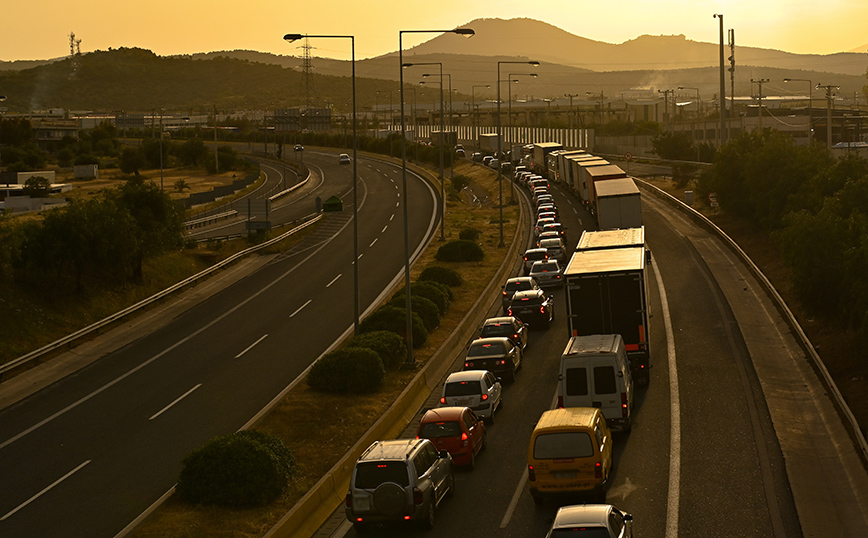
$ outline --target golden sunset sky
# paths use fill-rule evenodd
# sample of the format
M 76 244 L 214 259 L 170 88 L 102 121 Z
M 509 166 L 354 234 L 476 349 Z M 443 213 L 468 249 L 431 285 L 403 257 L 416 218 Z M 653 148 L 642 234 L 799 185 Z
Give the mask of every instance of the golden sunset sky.
M 69 55 L 69 32 L 74 32 L 83 52 L 124 47 L 139 47 L 164 55 L 243 49 L 280 54 L 300 55 L 299 46 L 282 41 L 284 33 L 355 35 L 357 59 L 381 55 L 398 49 L 398 30 L 454 28 L 478 18 L 529 18 L 547 22 L 575 35 L 609 43 L 620 43 L 644 35 L 685 35 L 689 40 L 718 43 L 719 22 L 712 14 L 723 13 L 725 29 L 735 28 L 737 45 L 776 49 L 797 53 L 824 54 L 868 50 L 868 0 L 724 0 L 716 1 L 694 0 L 426 0 L 248 0 L 157 0 L 131 2 L 122 0 L 30 1 L 8 1 L 0 12 L 0 60 L 41 60 Z M 339 40 L 318 40 L 313 55 L 349 59 L 349 46 Z M 426 34 L 415 41 L 405 37 L 405 48 L 432 37 Z

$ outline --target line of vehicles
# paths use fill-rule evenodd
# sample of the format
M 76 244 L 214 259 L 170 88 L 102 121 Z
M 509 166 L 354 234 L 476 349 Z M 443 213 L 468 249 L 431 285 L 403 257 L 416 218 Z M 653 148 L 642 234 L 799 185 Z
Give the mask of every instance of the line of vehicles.
M 377 441 L 359 458 L 352 476 L 345 508 L 347 518 L 361 532 L 376 522 L 402 520 L 433 527 L 435 507 L 454 490 L 453 466 L 474 467 L 477 455 L 485 448 L 486 424 L 492 424 L 504 400 L 504 381 L 514 382 L 522 363 L 529 327 L 547 329 L 554 318 L 553 296 L 545 288 L 564 286 L 569 334 L 560 361 L 556 408 L 543 413 L 532 432 L 527 457 L 529 493 L 536 504 L 567 495 L 583 495 L 594 504 L 560 507 L 548 536 L 572 535 L 579 529 L 595 529 L 596 535 L 612 538 L 632 536 L 632 516 L 605 502 L 613 460 L 613 431 L 630 432 L 634 395 L 634 379 L 643 386 L 649 382 L 649 334 L 645 264 L 650 261 L 641 220 L 641 204 L 637 187 L 616 165 L 581 166 L 584 162 L 599 160 L 581 151 L 565 151 L 553 143 L 534 144 L 515 170 L 514 181 L 529 188 L 536 208 L 535 247 L 525 251 L 521 275 L 508 279 L 502 288 L 502 315 L 484 320 L 477 338 L 469 344 L 462 369 L 447 376 L 437 408 L 425 411 L 413 440 Z M 550 181 L 558 181 L 580 196 L 583 184 L 596 198 L 581 198 L 598 220 L 600 231 L 584 231 L 575 250 L 570 251 L 550 188 Z M 546 163 L 546 177 L 538 173 L 540 161 Z M 596 167 L 607 173 L 588 173 Z M 616 186 L 627 182 L 632 189 Z

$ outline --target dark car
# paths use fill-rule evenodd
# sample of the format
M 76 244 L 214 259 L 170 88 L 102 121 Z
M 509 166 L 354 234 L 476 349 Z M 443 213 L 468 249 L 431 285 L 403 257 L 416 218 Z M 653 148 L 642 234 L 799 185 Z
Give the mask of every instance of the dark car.
M 513 295 L 518 291 L 521 291 L 535 289 L 540 289 L 538 283 L 531 277 L 524 276 L 526 277 L 516 277 L 508 279 L 504 286 L 502 288 L 502 309 L 504 313 L 506 313 Z
M 507 314 L 518 318 L 527 323 L 532 327 L 548 328 L 549 324 L 554 319 L 553 298 L 541 290 L 530 290 L 524 291 L 516 292 L 512 299 Z
M 483 154 L 479 152 L 474 152 L 471 156 L 471 160 L 474 162 L 482 162 L 483 160 Z
M 507 337 L 490 337 L 474 340 L 470 345 L 463 366 L 463 370 L 487 370 L 510 381 L 515 381 L 516 371 L 521 367 L 522 350 Z
M 546 249 L 542 248 L 533 248 L 525 251 L 523 258 L 523 271 L 526 276 L 529 272 L 534 262 L 548 259 L 548 253 Z
M 497 337 L 505 337 L 511 340 L 522 349 L 526 348 L 528 342 L 527 325 L 516 317 L 505 316 L 490 318 L 485 320 L 480 331 L 480 338 Z

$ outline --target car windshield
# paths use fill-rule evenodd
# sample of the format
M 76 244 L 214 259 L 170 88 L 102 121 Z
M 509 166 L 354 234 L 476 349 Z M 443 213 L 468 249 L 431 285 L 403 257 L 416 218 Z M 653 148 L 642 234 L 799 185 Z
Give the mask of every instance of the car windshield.
M 534 459 L 555 459 L 578 458 L 590 457 L 594 455 L 594 450 L 590 435 L 585 432 L 557 432 L 559 433 L 541 434 L 535 439 L 533 451 Z
M 499 342 L 488 342 L 480 344 L 472 344 L 468 352 L 468 357 L 474 357 L 494 355 L 503 354 L 505 350 L 502 342 L 498 341 Z
M 480 381 L 457 381 L 455 382 L 449 382 L 445 384 L 444 391 L 444 396 L 449 397 L 476 395 L 481 394 Z
M 603 527 L 581 526 L 577 526 L 575 527 L 563 528 L 552 530 L 549 536 L 553 538 L 577 537 L 584 538 L 610 538 L 610 535 L 607 529 Z
M 384 482 L 393 482 L 405 487 L 409 485 L 409 476 L 407 466 L 405 462 L 397 461 L 372 461 L 359 463 L 356 470 L 355 487 L 361 489 L 374 489 Z
M 455 437 L 460 436 L 462 432 L 458 422 L 451 421 L 449 422 L 435 422 L 423 423 L 420 425 L 419 436 L 423 438 L 431 439 L 443 437 Z

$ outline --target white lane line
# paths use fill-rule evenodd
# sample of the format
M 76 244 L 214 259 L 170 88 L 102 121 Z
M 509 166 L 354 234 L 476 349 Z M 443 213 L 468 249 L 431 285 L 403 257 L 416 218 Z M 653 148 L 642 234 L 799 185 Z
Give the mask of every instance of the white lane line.
M 670 396 L 670 460 L 666 522 L 666 538 L 678 538 L 680 490 L 680 445 L 681 439 L 680 416 L 680 400 L 674 337 L 668 305 L 668 301 L 660 272 L 655 270 L 655 276 L 659 291 L 666 335 L 669 372 Z
M 396 203 L 396 207 L 400 207 L 400 198 Z
M 388 226 L 387 224 L 386 227 L 385 225 L 381 231 L 381 233 L 383 233 L 387 230 Z
M 394 219 L 395 215 L 394 213 L 390 216 L 389 220 L 390 222 Z
M 240 358 L 268 336 L 268 334 L 265 334 L 257 340 L 234 357 L 236 359 Z
M 326 285 L 327 289 L 329 287 L 339 279 L 342 275 L 343 274 L 338 274 L 335 278 Z
M 172 402 L 155 414 L 148 419 L 152 420 L 156 418 L 172 407 L 183 399 L 203 385 L 200 383 L 190 389 L 182 395 Z
M 309 300 L 306 302 L 289 316 L 291 318 L 295 316 L 297 314 L 304 308 L 313 301 L 311 300 Z
M 374 246 L 374 245 L 378 240 L 378 238 L 376 238 L 369 244 L 369 248 Z
M 69 472 L 17 507 L 0 518 L 0 521 L 5 520 L 47 492 L 91 462 L 91 460 L 87 460 Z
M 521 478 L 506 511 L 499 528 L 506 528 L 513 514 L 522 492 L 528 479 L 528 472 L 527 467 L 525 467 Z

